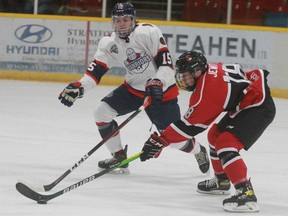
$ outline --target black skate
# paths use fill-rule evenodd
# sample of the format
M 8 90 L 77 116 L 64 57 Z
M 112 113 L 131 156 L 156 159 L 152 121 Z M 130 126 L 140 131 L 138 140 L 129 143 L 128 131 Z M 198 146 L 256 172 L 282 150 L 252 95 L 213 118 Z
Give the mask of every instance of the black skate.
M 106 159 L 98 162 L 98 167 L 100 171 L 107 169 L 108 169 L 119 164 L 124 160 L 127 159 L 127 144 L 124 149 L 114 153 L 112 153 L 112 158 Z M 126 164 L 118 168 L 121 170 L 115 170 L 111 172 L 114 173 L 120 173 L 118 172 L 125 174 L 130 174 L 129 167 L 128 169 L 129 164 Z
M 200 182 L 198 184 L 197 192 L 201 193 L 219 195 L 229 195 L 230 193 L 229 188 L 230 190 L 231 185 L 229 180 L 228 179 L 224 179 L 220 180 L 215 176 L 214 178 Z
M 210 161 L 208 156 L 206 148 L 204 146 L 200 145 L 200 152 L 197 154 L 195 154 L 195 157 L 197 161 L 199 168 L 204 175 L 206 173 L 209 174 Z
M 224 200 L 223 203 L 224 210 L 231 212 L 259 212 L 259 208 L 257 204 L 257 199 L 254 193 L 250 180 L 248 182 L 242 183 L 239 184 L 235 186 L 236 190 L 236 195 L 235 195 L 230 198 Z

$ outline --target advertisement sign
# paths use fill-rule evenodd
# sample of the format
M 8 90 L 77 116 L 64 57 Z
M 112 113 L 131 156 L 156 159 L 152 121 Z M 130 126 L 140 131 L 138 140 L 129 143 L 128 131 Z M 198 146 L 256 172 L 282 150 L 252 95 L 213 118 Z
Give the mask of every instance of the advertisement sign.
M 110 33 L 111 27 L 105 23 L 93 23 L 93 28 L 87 29 L 87 21 L 81 21 L 54 20 L 28 19 L 20 19 L 4 18 L 0 20 L 0 25 L 5 26 L 5 35 L 2 33 L 2 42 L 0 45 L 1 51 L 0 70 L 10 70 L 54 72 L 84 73 L 87 63 L 87 58 L 92 60 L 100 39 L 105 35 Z M 88 56 L 86 56 L 86 50 L 88 50 Z M 85 43 L 88 37 L 88 44 Z
M 87 65 L 92 61 L 100 39 L 111 32 L 111 23 L 102 21 L 93 20 L 89 21 L 21 18 L 2 17 L 0 20 L 0 26 L 5 26 L 5 34 L 1 33 L 0 56 L 0 70 L 9 70 L 68 73 L 83 73 Z M 269 78 L 270 85 L 275 88 L 288 89 L 288 79 L 286 71 L 287 65 L 286 55 L 288 52 L 287 40 L 288 32 L 279 32 L 255 30 L 247 30 L 228 28 L 222 28 L 194 26 L 165 25 L 156 24 L 162 31 L 167 43 L 174 62 L 179 55 L 188 50 L 193 50 L 202 52 L 207 58 L 209 62 L 240 63 L 245 70 L 260 68 L 269 70 L 271 74 Z M 120 68 L 114 68 L 108 72 L 112 75 L 123 75 L 126 73 Z

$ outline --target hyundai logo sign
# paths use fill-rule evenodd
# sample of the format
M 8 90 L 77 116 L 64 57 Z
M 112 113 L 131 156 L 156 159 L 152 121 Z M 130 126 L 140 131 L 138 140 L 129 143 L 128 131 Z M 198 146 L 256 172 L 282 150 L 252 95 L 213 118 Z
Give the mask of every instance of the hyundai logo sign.
M 17 28 L 15 32 L 15 36 L 20 40 L 27 43 L 42 43 L 51 39 L 52 35 L 52 31 L 46 27 L 40 25 L 34 24 L 30 24 L 28 25 L 24 25 Z

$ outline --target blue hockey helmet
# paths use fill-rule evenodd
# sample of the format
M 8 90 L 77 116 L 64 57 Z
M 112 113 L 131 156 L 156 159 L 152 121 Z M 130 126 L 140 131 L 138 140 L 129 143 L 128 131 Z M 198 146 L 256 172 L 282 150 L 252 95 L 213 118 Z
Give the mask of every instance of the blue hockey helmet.
M 117 17 L 121 16 L 130 15 L 128 16 L 134 17 L 136 16 L 136 12 L 133 5 L 129 2 L 126 2 L 122 3 L 117 3 L 115 4 L 113 9 L 112 12 L 112 17 L 119 16 Z

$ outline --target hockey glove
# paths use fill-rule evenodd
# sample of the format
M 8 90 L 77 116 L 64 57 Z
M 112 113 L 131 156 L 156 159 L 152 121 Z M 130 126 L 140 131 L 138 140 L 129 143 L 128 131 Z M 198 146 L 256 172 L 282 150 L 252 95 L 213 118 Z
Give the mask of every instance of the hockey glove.
M 64 90 L 60 93 L 58 98 L 64 105 L 69 107 L 73 105 L 74 101 L 78 98 L 82 98 L 84 93 L 84 88 L 83 88 L 81 83 L 77 81 L 77 82 L 70 83 Z
M 147 96 L 151 97 L 151 104 L 160 104 L 162 102 L 163 94 L 163 84 L 161 80 L 157 79 L 150 79 L 148 80 L 147 80 L 145 88 L 145 96 Z
M 163 148 L 169 145 L 166 141 L 159 137 L 155 131 L 146 142 L 143 147 L 142 149 L 143 153 L 140 155 L 140 159 L 142 162 L 147 160 L 151 158 L 157 158 L 160 154 Z

